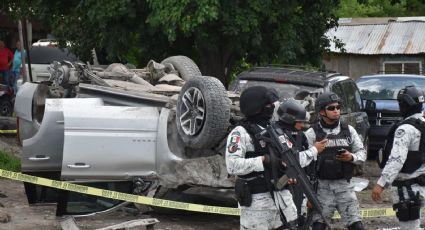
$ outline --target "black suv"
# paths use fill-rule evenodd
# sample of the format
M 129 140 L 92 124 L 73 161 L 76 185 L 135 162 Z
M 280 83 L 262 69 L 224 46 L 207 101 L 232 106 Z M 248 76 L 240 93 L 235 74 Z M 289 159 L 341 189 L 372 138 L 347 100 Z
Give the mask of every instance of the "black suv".
M 370 142 L 369 143 L 369 148 L 371 157 L 375 157 L 378 150 L 383 147 L 387 135 L 392 124 L 402 120 L 402 118 L 399 112 L 399 108 L 397 100 L 397 95 L 400 90 L 406 86 L 413 85 L 424 90 L 425 90 L 425 76 L 421 75 L 395 74 L 388 74 L 384 75 L 377 75 L 363 76 L 357 80 L 357 84 L 360 90 L 361 96 L 365 102 L 366 109 L 371 127 L 369 135 Z
M 368 120 L 366 112 L 365 113 L 359 91 L 355 83 L 350 77 L 344 76 L 338 73 L 317 72 L 276 67 L 257 67 L 247 71 L 243 72 L 237 76 L 236 81 L 230 86 L 230 90 L 240 93 L 245 89 L 257 85 L 261 85 L 267 87 L 276 89 L 279 94 L 280 100 L 292 98 L 304 104 L 311 115 L 311 122 L 317 117 L 314 111 L 315 98 L 320 94 L 331 91 L 339 95 L 343 101 L 343 105 L 341 113 L 341 119 L 355 128 L 364 142 L 366 148 L 368 145 L 368 139 L 367 135 L 370 126 Z

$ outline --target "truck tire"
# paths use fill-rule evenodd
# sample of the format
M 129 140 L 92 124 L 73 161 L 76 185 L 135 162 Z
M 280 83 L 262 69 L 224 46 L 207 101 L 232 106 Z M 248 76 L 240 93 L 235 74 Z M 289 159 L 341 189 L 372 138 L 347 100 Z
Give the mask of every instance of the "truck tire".
M 180 76 L 183 80 L 187 81 L 193 77 L 202 76 L 201 72 L 195 62 L 189 58 L 185 56 L 172 56 L 165 59 L 160 64 L 164 64 L 168 63 L 173 65 L 175 69 L 179 72 Z
M 8 97 L 4 97 L 0 99 L 0 116 L 7 117 L 11 117 L 13 113 L 13 106 L 10 98 Z
M 228 98 L 227 93 L 222 83 L 214 77 L 203 76 L 190 79 L 185 84 L 179 94 L 176 111 L 176 118 L 177 130 L 181 138 L 186 146 L 196 149 L 207 148 L 212 147 L 225 137 L 229 125 L 230 113 L 230 102 Z

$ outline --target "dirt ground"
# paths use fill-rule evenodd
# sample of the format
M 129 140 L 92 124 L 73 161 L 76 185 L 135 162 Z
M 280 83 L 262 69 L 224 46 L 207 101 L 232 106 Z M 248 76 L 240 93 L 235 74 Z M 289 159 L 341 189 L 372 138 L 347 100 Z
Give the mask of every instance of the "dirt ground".
M 82 229 L 94 229 L 101 228 L 131 220 L 146 218 L 157 218 L 160 222 L 155 225 L 155 229 L 171 230 L 214 229 L 239 229 L 239 218 L 230 216 L 191 213 L 193 214 L 176 214 L 168 215 L 151 212 L 146 214 L 130 212 L 126 209 L 115 211 L 110 213 L 76 219 L 78 226 Z M 25 230 L 30 229 L 39 230 L 53 230 L 62 229 L 60 223 L 61 218 L 55 217 L 56 206 L 29 206 L 25 196 L 23 183 L 0 178 L 0 222 L 6 212 L 11 218 L 8 223 L 0 223 L 0 230 Z M 380 171 L 374 162 L 367 162 L 365 169 L 364 178 L 369 179 L 370 183 L 367 189 L 358 193 L 361 208 L 386 208 L 391 207 L 391 200 L 388 191 L 384 192 L 383 202 L 377 204 L 372 201 L 370 196 L 372 187 L 378 178 Z M 394 217 L 382 217 L 378 218 L 370 218 L 364 219 L 364 223 L 367 229 L 397 229 L 397 219 Z M 20 156 L 21 150 L 17 145 L 14 137 L 0 137 L 0 148 L 15 155 Z M 338 219 L 332 223 L 333 229 L 344 229 Z M 424 218 L 422 218 L 422 225 L 425 224 Z

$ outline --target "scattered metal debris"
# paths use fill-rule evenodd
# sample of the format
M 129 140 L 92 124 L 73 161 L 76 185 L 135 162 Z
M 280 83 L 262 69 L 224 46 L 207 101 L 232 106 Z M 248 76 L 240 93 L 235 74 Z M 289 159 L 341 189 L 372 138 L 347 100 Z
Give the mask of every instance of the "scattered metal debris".
M 139 219 L 128 221 L 121 223 L 112 225 L 107 227 L 95 229 L 98 230 L 108 230 L 135 229 L 135 227 L 144 226 L 146 230 L 152 230 L 154 229 L 154 225 L 160 222 L 155 218 L 147 218 L 143 219 Z M 61 220 L 60 221 L 61 228 L 64 230 L 80 230 L 73 216 L 68 216 Z

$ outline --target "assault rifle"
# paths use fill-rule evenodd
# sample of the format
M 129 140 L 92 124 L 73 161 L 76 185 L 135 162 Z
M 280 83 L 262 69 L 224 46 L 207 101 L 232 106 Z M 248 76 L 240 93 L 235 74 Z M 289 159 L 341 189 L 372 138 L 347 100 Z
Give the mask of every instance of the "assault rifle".
M 286 175 L 283 177 L 291 178 L 295 178 L 302 188 L 304 193 L 313 206 L 313 207 L 322 217 L 329 229 L 331 229 L 330 225 L 324 216 L 322 208 L 309 180 L 306 175 L 305 171 L 301 167 L 296 157 L 294 150 L 287 145 L 282 143 L 279 137 L 280 136 L 284 135 L 288 141 L 288 137 L 280 128 L 276 129 L 269 125 L 261 134 L 263 140 L 269 143 L 270 157 L 272 162 L 279 161 L 283 160 L 286 164 Z M 273 167 L 277 164 L 272 164 L 272 174 L 275 188 L 279 188 L 282 178 L 279 178 L 277 171 L 279 171 Z

